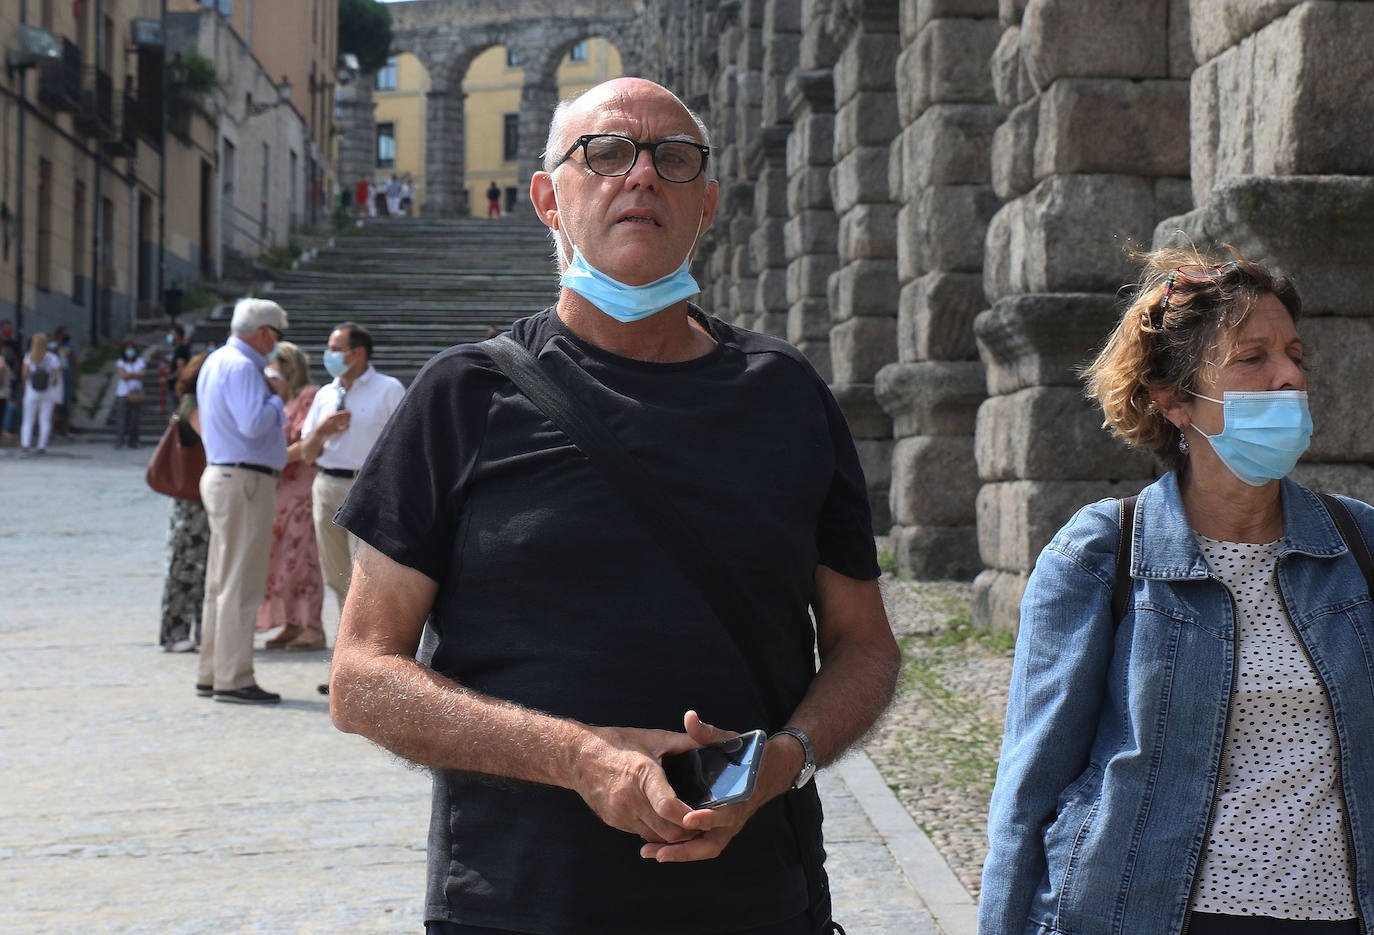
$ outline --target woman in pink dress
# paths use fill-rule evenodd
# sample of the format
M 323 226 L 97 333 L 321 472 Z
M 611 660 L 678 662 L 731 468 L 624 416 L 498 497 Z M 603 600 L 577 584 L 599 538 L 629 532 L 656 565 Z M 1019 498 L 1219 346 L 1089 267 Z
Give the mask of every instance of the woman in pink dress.
M 256 627 L 259 632 L 280 628 L 280 632 L 266 642 L 266 647 L 293 650 L 323 649 L 326 644 L 321 616 L 323 585 L 313 525 L 311 487 L 318 469 L 315 465 L 296 460 L 287 464 L 279 484 L 266 594 L 258 612 Z M 294 344 L 283 341 L 278 343 L 275 367 L 287 381 L 293 394 L 285 405 L 287 446 L 300 440 L 302 427 L 318 387 L 309 383 L 309 357 Z

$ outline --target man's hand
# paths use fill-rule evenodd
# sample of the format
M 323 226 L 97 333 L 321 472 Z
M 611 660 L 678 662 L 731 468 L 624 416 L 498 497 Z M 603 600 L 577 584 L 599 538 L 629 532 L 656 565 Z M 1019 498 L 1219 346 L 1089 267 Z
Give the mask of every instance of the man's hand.
M 784 737 L 765 743 L 763 758 L 753 794 L 747 800 L 713 809 L 691 810 L 682 820 L 683 827 L 694 836 L 686 840 L 649 843 L 640 848 L 641 857 L 662 862 L 683 862 L 716 858 L 744 825 L 763 804 L 789 789 L 793 778 L 800 771 L 804 758 L 800 745 Z M 736 736 L 738 732 L 727 731 L 702 722 L 694 710 L 684 716 L 684 726 L 694 746 L 703 746 Z
M 322 437 L 331 437 L 348 429 L 351 421 L 351 412 L 347 410 L 337 410 L 319 421 L 311 435 L 318 434 Z
M 589 739 L 575 755 L 573 788 L 607 825 L 634 834 L 656 845 L 687 840 L 697 832 L 686 829 L 683 822 L 692 809 L 677 798 L 661 766 L 660 758 L 665 754 L 684 752 L 702 744 L 690 735 L 657 730 L 631 728 L 587 727 Z

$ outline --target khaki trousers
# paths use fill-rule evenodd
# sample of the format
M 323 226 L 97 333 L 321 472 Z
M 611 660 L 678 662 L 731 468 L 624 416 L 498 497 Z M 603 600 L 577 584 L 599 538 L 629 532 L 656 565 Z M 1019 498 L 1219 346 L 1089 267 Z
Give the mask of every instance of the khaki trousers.
M 199 487 L 210 528 L 206 574 L 202 642 L 200 646 L 198 684 L 211 684 L 215 690 L 234 690 L 254 684 L 253 657 L 255 625 L 258 609 L 265 594 L 276 506 L 277 479 L 248 469 L 210 465 L 203 472 Z
M 334 593 L 341 613 L 351 580 L 352 561 L 357 548 L 357 538 L 334 522 L 334 516 L 342 505 L 352 487 L 354 479 L 329 476 L 320 471 L 312 484 L 312 512 L 322 576 L 325 583 Z

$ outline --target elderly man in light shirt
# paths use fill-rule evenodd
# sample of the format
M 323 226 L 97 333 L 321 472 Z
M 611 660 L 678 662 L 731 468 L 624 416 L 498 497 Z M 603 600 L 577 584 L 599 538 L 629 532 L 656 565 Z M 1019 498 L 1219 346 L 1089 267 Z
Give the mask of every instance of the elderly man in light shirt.
M 206 359 L 197 378 L 196 395 L 207 465 L 200 481 L 200 493 L 209 521 L 210 533 L 203 615 L 203 633 L 196 693 L 219 701 L 249 704 L 280 703 L 280 695 L 260 689 L 254 678 L 253 641 L 257 611 L 265 593 L 279 476 L 287 460 L 284 401 L 290 389 L 279 376 L 269 379 L 264 372 L 287 326 L 287 315 L 276 302 L 245 297 L 235 306 L 228 341 Z
M 378 373 L 371 365 L 374 341 L 364 326 L 346 321 L 331 331 L 323 364 L 335 380 L 318 390 L 302 428 L 302 455 L 305 460 L 315 462 L 320 468 L 312 487 L 313 517 L 323 578 L 335 595 L 341 612 L 349 586 L 356 538 L 333 520 L 364 462 L 405 392 L 398 379 Z M 347 412 L 347 418 L 342 421 L 328 419 L 334 412 Z M 287 649 L 323 648 L 312 645 L 288 644 Z

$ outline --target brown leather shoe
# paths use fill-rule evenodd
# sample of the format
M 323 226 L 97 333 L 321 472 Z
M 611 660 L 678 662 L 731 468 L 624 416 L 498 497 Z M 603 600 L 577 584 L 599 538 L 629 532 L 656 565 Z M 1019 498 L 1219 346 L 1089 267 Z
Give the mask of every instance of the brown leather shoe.
M 305 629 L 296 638 L 285 644 L 284 648 L 288 651 L 322 650 L 326 648 L 326 640 L 322 631 L 316 631 Z
M 265 647 L 271 649 L 283 648 L 296 639 L 304 632 L 302 627 L 289 626 L 285 626 L 278 635 L 270 639 L 265 642 Z

